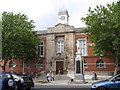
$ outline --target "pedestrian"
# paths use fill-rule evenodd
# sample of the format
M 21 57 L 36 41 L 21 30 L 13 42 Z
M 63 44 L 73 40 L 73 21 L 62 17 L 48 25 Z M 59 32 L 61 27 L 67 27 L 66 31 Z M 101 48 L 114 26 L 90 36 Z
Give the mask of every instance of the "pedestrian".
M 50 80 L 50 72 L 47 72 L 46 76 L 47 78 L 48 83 Z
M 60 69 L 58 67 L 58 75 L 60 75 Z
M 53 80 L 55 80 L 53 72 L 51 72 L 51 80 L 55 81 Z
M 58 81 L 60 78 L 60 72 L 61 74 L 59 67 L 58 69 Z
M 97 76 L 96 72 L 93 72 L 93 80 L 97 80 Z

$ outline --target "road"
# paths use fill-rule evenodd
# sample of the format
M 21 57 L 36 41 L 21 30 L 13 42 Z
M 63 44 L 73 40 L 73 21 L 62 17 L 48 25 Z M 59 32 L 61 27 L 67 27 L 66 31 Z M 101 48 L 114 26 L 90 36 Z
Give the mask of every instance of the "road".
M 51 85 L 41 84 L 43 85 L 39 84 L 35 84 L 35 87 L 30 90 L 90 90 L 91 86 L 92 85 L 82 84 L 68 85 Z

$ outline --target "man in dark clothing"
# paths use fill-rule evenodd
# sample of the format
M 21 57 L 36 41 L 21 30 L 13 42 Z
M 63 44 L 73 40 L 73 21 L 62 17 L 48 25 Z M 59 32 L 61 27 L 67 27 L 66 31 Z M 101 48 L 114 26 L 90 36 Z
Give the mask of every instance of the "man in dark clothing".
M 94 71 L 93 74 L 93 80 L 97 80 L 97 75 Z

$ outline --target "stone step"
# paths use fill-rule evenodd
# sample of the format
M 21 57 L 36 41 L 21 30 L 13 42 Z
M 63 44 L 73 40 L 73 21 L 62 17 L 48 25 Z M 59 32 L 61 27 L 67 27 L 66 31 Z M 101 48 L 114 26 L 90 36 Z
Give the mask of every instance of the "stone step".
M 70 80 L 70 78 L 66 75 L 54 75 L 55 79 L 58 80 Z

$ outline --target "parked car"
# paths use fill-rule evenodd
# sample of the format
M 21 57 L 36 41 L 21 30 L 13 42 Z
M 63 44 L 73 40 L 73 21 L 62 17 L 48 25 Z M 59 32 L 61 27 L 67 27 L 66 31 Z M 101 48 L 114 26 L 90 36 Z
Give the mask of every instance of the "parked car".
M 109 90 L 113 89 L 111 90 L 115 89 L 116 90 L 116 89 L 120 90 L 120 74 L 118 74 L 106 80 L 98 82 L 92 84 L 92 88 L 90 89 L 95 90 L 108 90 L 111 89 Z
M 14 77 L 17 87 L 18 90 L 23 89 L 31 89 L 31 87 L 34 87 L 34 83 L 32 78 L 30 77 L 25 76 L 21 76 L 14 74 L 11 75 Z
M 0 72 L 0 90 L 15 90 L 16 88 L 16 84 L 13 77 L 10 72 Z

